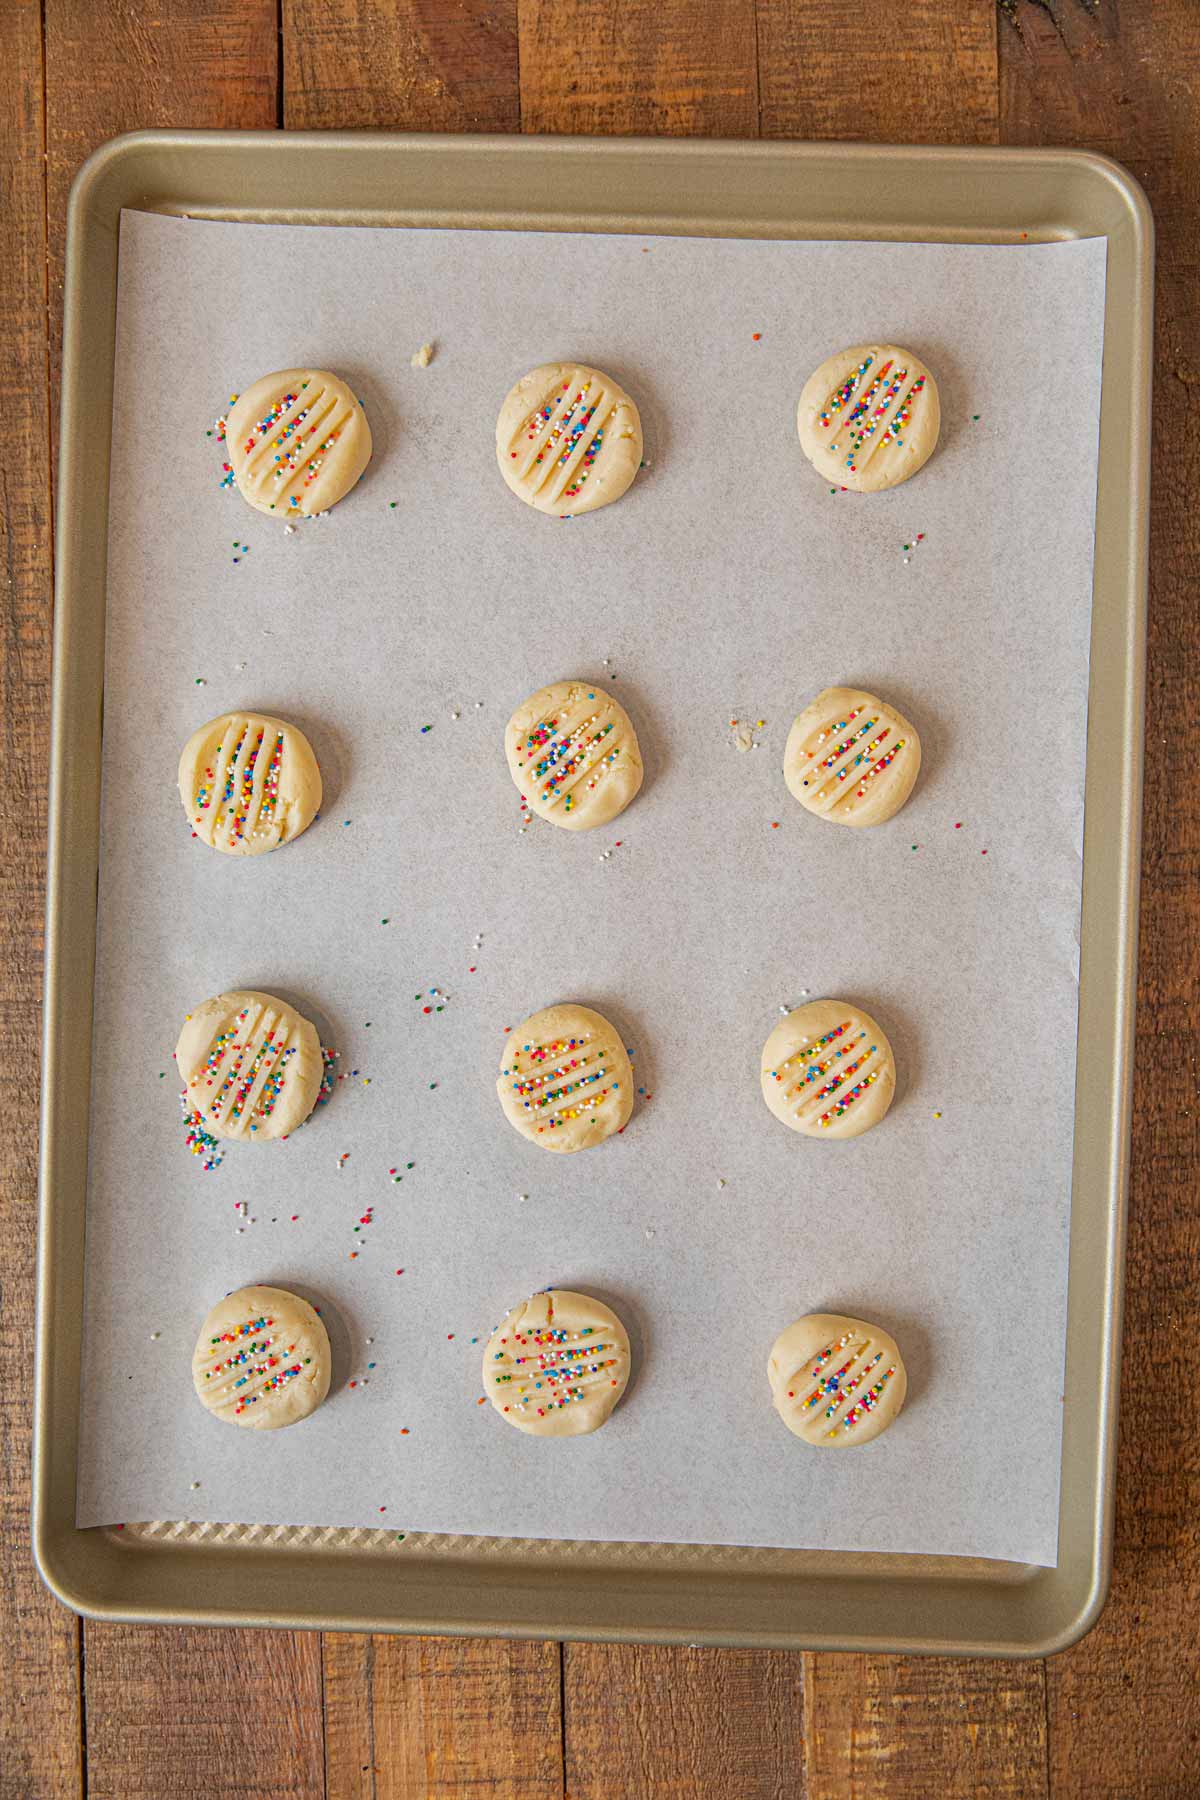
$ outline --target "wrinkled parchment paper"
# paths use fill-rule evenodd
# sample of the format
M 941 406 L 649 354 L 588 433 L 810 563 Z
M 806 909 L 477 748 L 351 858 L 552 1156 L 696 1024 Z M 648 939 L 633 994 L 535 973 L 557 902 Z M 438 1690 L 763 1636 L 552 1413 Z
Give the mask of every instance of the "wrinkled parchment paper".
M 982 1554 L 1049 1564 L 1055 1560 L 1074 1074 L 1083 782 L 1105 242 L 1002 248 L 252 226 L 124 215 L 109 564 L 103 822 L 79 1517 L 373 1525 L 452 1532 Z M 206 995 L 244 984 L 301 1002 L 340 1054 L 333 1100 L 285 1144 L 232 1146 L 215 1172 L 185 1153 L 171 1052 L 183 1014 Z M 230 396 L 264 372 L 304 362 L 341 371 L 367 403 L 376 455 L 358 489 L 328 517 L 288 532 L 220 486 L 222 445 L 205 434 Z M 625 384 L 643 408 L 647 466 L 619 506 L 561 523 L 515 501 L 494 468 L 493 421 L 508 386 L 538 361 L 590 360 Z M 547 1283 L 588 1288 L 616 1307 L 634 1339 L 636 1378 L 608 1426 L 582 1441 L 531 1440 L 479 1403 L 481 1344 L 508 1305 Z M 912 346 L 937 373 L 944 417 L 940 449 L 920 477 L 880 497 L 832 493 L 799 452 L 793 414 L 803 379 L 834 348 L 875 337 Z M 245 705 L 280 713 L 308 731 L 327 779 L 323 817 L 299 843 L 254 862 L 223 858 L 191 839 L 173 783 L 180 745 L 203 719 Z M 320 1303 L 335 1345 L 334 1391 L 310 1422 L 274 1435 L 230 1430 L 193 1399 L 188 1359 L 206 1309 L 226 1290 L 255 1279 L 297 1288 Z M 608 682 L 636 720 L 648 774 L 642 795 L 612 827 L 584 836 L 523 820 L 501 751 L 504 722 L 526 693 L 565 674 Z M 563 997 L 600 1007 L 634 1048 L 638 1106 L 625 1135 L 576 1158 L 541 1153 L 505 1124 L 493 1089 L 507 1026 Z M 816 1143 L 781 1129 L 759 1097 L 758 1053 L 783 1008 L 823 994 L 858 999 L 885 1025 L 900 1063 L 900 1095 L 884 1126 L 851 1143 Z M 887 1324 L 907 1357 L 911 1397 L 895 1429 L 856 1455 L 819 1454 L 792 1439 L 771 1411 L 764 1361 L 777 1331 L 808 1310 L 843 1310 Z M 925 758 L 915 797 L 887 827 L 854 833 L 816 821 L 788 797 L 780 767 L 791 717 L 825 685 L 846 682 L 884 694 L 919 726 Z

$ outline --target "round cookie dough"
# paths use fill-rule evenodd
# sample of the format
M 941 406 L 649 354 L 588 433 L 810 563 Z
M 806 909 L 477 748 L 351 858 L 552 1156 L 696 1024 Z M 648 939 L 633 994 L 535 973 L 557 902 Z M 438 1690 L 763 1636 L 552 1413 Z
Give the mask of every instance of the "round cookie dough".
M 483 1357 L 483 1382 L 491 1403 L 511 1425 L 528 1434 L 552 1436 L 585 1435 L 603 1426 L 621 1398 L 630 1374 L 630 1346 L 624 1326 L 608 1307 L 587 1295 L 565 1290 L 546 1290 L 512 1309 L 490 1337 Z
M 191 1360 L 195 1391 L 206 1408 L 224 1421 L 244 1428 L 270 1430 L 296 1423 L 310 1415 L 325 1399 L 330 1385 L 331 1357 L 328 1333 L 316 1312 L 305 1300 L 283 1289 L 255 1284 L 235 1291 L 217 1303 L 206 1318 Z
M 572 1153 L 601 1143 L 626 1125 L 633 1108 L 633 1081 L 630 1060 L 616 1029 L 600 1014 L 576 1003 L 561 1003 L 538 1012 L 509 1034 L 496 1087 L 505 1115 L 522 1136 L 550 1151 Z
M 928 369 L 913 353 L 894 345 L 860 345 L 840 351 L 821 365 L 804 386 L 798 406 L 798 432 L 804 452 L 822 476 L 831 483 L 860 492 L 874 492 L 893 487 L 917 474 L 932 453 L 938 440 L 940 413 L 937 387 Z
M 328 371 L 300 368 L 265 375 L 239 396 L 226 417 L 226 449 L 234 479 L 243 497 L 259 511 L 284 517 L 313 516 L 332 507 L 355 486 L 371 458 L 372 438 L 362 405 L 344 381 Z
M 842 1000 L 818 1000 L 791 1011 L 771 1032 L 762 1051 L 761 1077 L 763 1096 L 772 1113 L 789 1128 L 812 1137 L 844 1139 L 859 1136 L 883 1119 L 895 1094 L 895 1063 L 889 1042 L 877 1023 L 863 1009 Z
M 298 728 L 274 717 L 249 713 L 227 713 L 201 727 L 188 739 L 179 761 L 178 786 L 194 835 L 210 846 L 230 855 L 259 855 L 299 836 L 312 822 L 321 806 L 322 784 L 317 761 L 308 740 Z
M 845 1447 L 867 1443 L 887 1430 L 902 1408 L 906 1392 L 906 1372 L 895 1340 L 879 1326 L 841 1315 L 813 1314 L 797 1319 L 778 1336 L 768 1359 L 768 1376 L 776 1411 L 793 1435 L 816 1447 Z
M 529 809 L 543 819 L 570 830 L 588 830 L 608 823 L 626 808 L 640 789 L 644 773 L 633 723 L 621 705 L 595 683 L 562 680 L 538 691 L 517 708 L 505 730 L 505 750 L 511 776 Z
M 305 1120 L 316 1103 L 323 1075 L 322 1051 L 316 1028 L 286 1002 L 259 991 L 233 991 L 206 1001 L 186 1019 L 174 1053 L 189 1103 L 200 1115 L 205 1129 L 217 1137 L 237 1140 L 284 1138 Z
M 575 515 L 597 509 L 618 500 L 630 486 L 641 464 L 644 444 L 637 405 L 614 380 L 593 368 L 571 363 L 548 363 L 533 370 L 513 387 L 501 407 L 496 430 L 497 465 L 510 489 L 533 508 L 556 516 Z
M 785 747 L 784 774 L 789 791 L 811 813 L 851 827 L 866 827 L 883 823 L 899 811 L 911 793 L 920 768 L 921 746 L 916 729 L 888 703 L 860 690 L 832 686 L 824 691 L 795 718 Z

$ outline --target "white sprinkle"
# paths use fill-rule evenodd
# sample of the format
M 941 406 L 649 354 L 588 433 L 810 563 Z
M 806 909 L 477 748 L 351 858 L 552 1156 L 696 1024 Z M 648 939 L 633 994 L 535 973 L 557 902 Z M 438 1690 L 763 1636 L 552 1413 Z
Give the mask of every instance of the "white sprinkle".
M 366 1342 L 367 1346 L 372 1345 L 374 1341 L 373 1337 L 367 1337 Z
M 781 1004 L 779 1007 L 779 1011 L 781 1015 L 787 1015 L 790 1010 L 787 1004 Z
M 162 1333 L 156 1331 L 150 1334 L 150 1341 L 158 1341 Z
M 457 710 L 451 710 L 450 716 L 452 720 L 457 721 L 460 717 L 460 712 Z
M 656 1234 L 654 1228 L 648 1227 L 645 1230 L 645 1236 L 648 1240 L 654 1238 Z
M 201 1485 L 199 1481 L 193 1481 L 190 1485 L 192 1491 L 195 1491 L 199 1489 Z
M 528 1201 L 529 1197 L 527 1193 L 519 1193 L 516 1197 L 518 1201 L 522 1203 Z
M 424 368 L 428 367 L 435 353 L 435 347 L 433 343 L 425 343 L 411 356 L 411 366 L 415 368 Z
M 290 524 L 285 524 L 284 529 L 285 535 L 295 535 L 296 531 L 295 525 Z
M 524 835 L 527 827 L 523 826 L 518 829 L 518 835 Z
M 481 702 L 476 702 L 475 705 L 476 709 L 482 709 L 483 703 Z
M 244 1227 L 240 1226 L 235 1229 L 238 1235 L 244 1234 Z

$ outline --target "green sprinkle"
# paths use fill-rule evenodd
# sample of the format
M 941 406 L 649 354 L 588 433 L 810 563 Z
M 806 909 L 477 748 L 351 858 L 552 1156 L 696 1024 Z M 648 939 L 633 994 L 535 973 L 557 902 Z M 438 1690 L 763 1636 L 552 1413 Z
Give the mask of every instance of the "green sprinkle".
M 381 925 L 386 926 L 389 922 L 389 918 L 384 916 L 381 920 Z
M 974 421 L 979 421 L 980 415 L 976 414 L 971 416 Z
M 389 502 L 389 509 L 395 509 L 398 503 L 394 502 Z

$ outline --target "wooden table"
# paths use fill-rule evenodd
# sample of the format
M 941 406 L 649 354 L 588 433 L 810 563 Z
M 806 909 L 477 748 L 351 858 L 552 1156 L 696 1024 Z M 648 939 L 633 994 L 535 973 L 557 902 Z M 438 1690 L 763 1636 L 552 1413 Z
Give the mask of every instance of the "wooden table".
M 1200 1795 L 1200 1380 L 1180 1341 L 1200 1306 L 1200 1216 L 1193 1103 L 1199 1021 L 1200 813 L 1189 786 L 1200 765 L 1195 713 L 1200 587 L 1200 235 L 1200 6 L 1188 0 L 680 0 L 47 0 L 0 0 L 0 257 L 6 300 L 0 359 L 5 428 L 0 473 L 4 600 L 0 900 L 0 995 L 13 1065 L 3 1108 L 0 1357 L 0 1607 L 0 1797 L 4 1800 L 165 1800 L 169 1796 L 382 1800 L 491 1796 L 525 1800 L 767 1800 L 919 1800 L 961 1795 L 1063 1800 Z M 78 163 L 111 134 L 147 125 L 685 134 L 1090 146 L 1123 160 L 1147 188 L 1159 230 L 1146 833 L 1129 1282 L 1114 1584 L 1106 1614 L 1081 1646 L 1049 1662 L 1028 1664 L 82 1626 L 48 1599 L 30 1565 L 27 1517 L 39 994 L 49 678 L 52 503 L 65 203 Z

